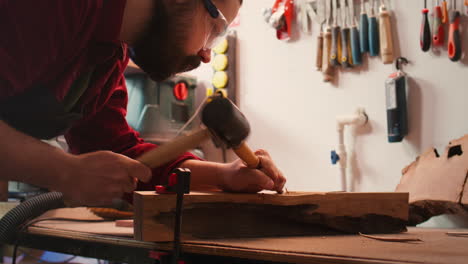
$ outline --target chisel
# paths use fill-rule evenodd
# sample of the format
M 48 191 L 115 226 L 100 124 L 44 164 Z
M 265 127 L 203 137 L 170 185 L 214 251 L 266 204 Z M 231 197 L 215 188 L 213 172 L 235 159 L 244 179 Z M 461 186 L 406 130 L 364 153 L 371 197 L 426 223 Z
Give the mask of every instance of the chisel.
M 323 59 L 324 31 L 323 31 L 326 20 L 325 0 L 317 0 L 317 8 L 315 16 L 317 22 L 320 26 L 320 32 L 317 38 L 317 48 L 316 61 L 316 65 L 317 71 L 322 71 Z
M 444 43 L 445 34 L 444 33 L 444 28 L 442 22 L 442 9 L 440 5 L 439 4 L 439 0 L 437 0 L 436 6 L 434 8 L 434 12 L 433 17 L 434 15 L 433 30 L 433 37 L 432 41 L 434 46 L 442 46 Z
M 420 38 L 420 44 L 422 51 L 426 52 L 430 49 L 431 43 L 431 35 L 429 22 L 428 17 L 429 9 L 427 9 L 427 0 L 424 0 L 424 8 L 422 11 L 423 16 L 422 17 L 421 27 Z
M 452 0 L 453 6 L 452 10 L 450 11 L 449 18 L 450 25 L 449 28 L 448 51 L 449 58 L 453 61 L 455 62 L 459 60 L 460 60 L 462 53 L 461 42 L 460 29 L 459 31 L 460 18 L 461 14 L 460 13 L 456 8 L 456 0 Z
M 340 31 L 340 27 L 338 23 L 338 0 L 334 1 L 335 0 L 332 0 L 332 10 L 334 23 L 332 28 L 331 30 L 332 38 L 332 42 L 330 54 L 330 62 L 332 66 L 340 66 L 341 48 Z
M 365 0 L 362 0 L 361 5 L 360 26 L 360 39 L 359 37 L 360 43 L 361 53 L 364 53 L 369 52 L 369 41 L 368 37 L 369 35 L 368 31 L 369 27 L 368 17 L 365 6 Z
M 341 15 L 342 19 L 341 36 L 341 57 L 340 61 L 341 65 L 345 68 L 350 68 L 351 66 L 352 60 L 350 54 L 351 56 L 350 35 L 350 29 L 347 20 L 348 19 L 347 12 L 347 5 L 346 0 L 341 0 Z
M 384 64 L 388 64 L 393 63 L 394 59 L 393 35 L 391 20 L 391 16 L 385 4 L 384 0 L 383 0 L 379 10 L 380 16 L 379 21 L 380 43 L 380 52 L 382 60 Z
M 352 63 L 354 65 L 361 65 L 362 63 L 362 54 L 360 45 L 360 41 L 359 30 L 358 30 L 355 16 L 354 1 L 355 0 L 350 0 L 350 6 L 349 4 L 350 10 L 350 15 L 352 23 L 351 28 L 351 33 L 350 39 L 351 43 Z
M 370 56 L 378 56 L 379 54 L 379 39 L 378 26 L 375 8 L 375 0 L 371 0 L 371 10 L 369 18 L 369 48 Z
M 322 70 L 324 78 L 324 82 L 329 82 L 333 80 L 333 70 L 334 70 L 331 64 L 330 63 L 330 53 L 332 41 L 331 24 L 331 1 L 334 1 L 332 0 L 327 0 L 325 8 L 326 18 L 326 24 L 327 26 L 324 32 L 323 51 L 323 52 Z

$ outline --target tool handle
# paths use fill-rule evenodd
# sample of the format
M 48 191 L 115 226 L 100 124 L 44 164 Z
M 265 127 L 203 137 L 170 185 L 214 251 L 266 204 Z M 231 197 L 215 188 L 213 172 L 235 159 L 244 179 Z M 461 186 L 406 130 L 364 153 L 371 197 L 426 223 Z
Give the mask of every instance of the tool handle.
M 333 80 L 333 68 L 331 64 L 330 63 L 330 58 L 331 54 L 330 54 L 332 42 L 332 35 L 330 29 L 327 29 L 324 34 L 323 56 L 322 69 L 322 71 L 324 76 L 324 80 L 325 82 L 329 82 Z
M 323 33 L 322 31 L 317 38 L 317 48 L 316 61 L 316 65 L 317 71 L 321 71 L 322 70 L 323 58 L 323 45 L 324 40 Z
M 448 53 L 449 57 L 452 61 L 456 61 L 460 60 L 462 54 L 461 41 L 461 37 L 459 28 L 460 20 L 460 12 L 453 9 L 450 13 L 449 17 L 450 23 L 449 32 L 448 49 Z
M 445 24 L 449 22 L 448 10 L 447 1 L 443 1 L 442 4 L 441 10 L 442 12 L 441 21 L 444 25 Z
M 360 22 L 360 43 L 361 53 L 364 53 L 369 52 L 369 38 L 368 40 L 369 32 L 369 24 L 368 17 L 366 13 L 362 13 L 361 15 Z
M 240 159 L 244 161 L 248 167 L 253 169 L 260 168 L 260 159 L 253 152 L 245 142 L 243 142 L 237 147 L 233 148 L 233 150 L 237 155 Z
M 444 33 L 444 28 L 442 22 L 442 9 L 439 5 L 434 8 L 434 16 L 433 31 L 434 29 L 432 41 L 434 46 L 442 46 L 444 43 L 445 34 Z
M 464 1 L 465 11 L 465 15 L 468 16 L 468 0 L 466 0 Z
M 371 16 L 370 18 L 369 16 L 369 50 L 370 56 L 378 56 L 379 54 L 379 37 L 377 19 L 375 16 Z
M 350 37 L 351 45 L 352 57 L 352 61 L 353 65 L 361 65 L 362 63 L 362 56 L 360 44 L 360 35 L 357 26 L 353 26 L 351 29 Z
M 384 64 L 389 64 L 393 63 L 394 59 L 393 35 L 392 31 L 391 18 L 389 10 L 382 10 L 380 13 L 379 25 L 380 39 L 380 52 L 382 60 Z
M 428 17 L 429 10 L 425 7 L 422 11 L 423 16 L 422 19 L 420 37 L 420 44 L 422 51 L 426 52 L 430 49 L 431 43 L 431 35 L 429 22 Z
M 351 61 L 349 49 L 350 47 L 349 43 L 350 29 L 348 28 L 342 28 L 341 33 L 341 53 L 340 62 L 342 66 L 346 68 L 350 68 L 351 66 Z
M 339 53 L 338 55 L 339 47 L 339 43 L 340 27 L 336 26 L 338 27 L 333 27 L 331 31 L 332 37 L 332 41 L 330 55 L 330 62 L 332 66 L 339 66 Z
M 179 137 L 174 140 L 164 144 L 153 150 L 147 152 L 140 156 L 137 160 L 151 168 L 155 168 L 160 166 L 176 158 L 182 154 L 186 151 L 194 148 L 198 146 L 198 144 L 210 137 L 210 132 L 206 128 L 202 128 L 188 135 Z

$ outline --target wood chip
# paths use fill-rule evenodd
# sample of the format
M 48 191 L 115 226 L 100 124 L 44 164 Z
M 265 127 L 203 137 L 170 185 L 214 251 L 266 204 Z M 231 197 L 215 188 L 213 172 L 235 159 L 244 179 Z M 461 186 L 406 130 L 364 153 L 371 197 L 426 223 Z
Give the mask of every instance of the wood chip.
M 360 233 L 359 234 L 359 235 L 367 238 L 383 241 L 390 242 L 422 242 L 422 240 L 418 238 L 409 238 L 397 237 L 379 236 L 367 235 Z

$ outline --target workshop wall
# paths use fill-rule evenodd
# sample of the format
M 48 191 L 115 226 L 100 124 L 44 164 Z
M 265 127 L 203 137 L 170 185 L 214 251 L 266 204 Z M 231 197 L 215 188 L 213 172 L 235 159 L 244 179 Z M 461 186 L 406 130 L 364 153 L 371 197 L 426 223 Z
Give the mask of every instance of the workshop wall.
M 336 148 L 337 138 L 335 116 L 354 113 L 358 106 L 364 107 L 370 119 L 369 124 L 352 135 L 351 131 L 345 131 L 348 150 L 353 137 L 355 150 L 354 169 L 348 180 L 350 191 L 393 191 L 401 178 L 401 170 L 426 149 L 433 146 L 443 149 L 450 140 L 468 134 L 468 121 L 466 113 L 468 96 L 468 56 L 464 57 L 461 62 L 455 63 L 448 59 L 446 49 L 438 53 L 431 51 L 423 53 L 419 46 L 419 34 L 423 1 L 389 0 L 394 17 L 394 33 L 397 56 L 405 56 L 411 63 L 402 69 L 409 74 L 409 134 L 402 143 L 388 143 L 384 82 L 390 73 L 395 71 L 394 65 L 383 65 L 379 57 L 370 58 L 366 56 L 363 67 L 351 70 L 340 70 L 334 83 L 324 83 L 322 74 L 315 69 L 316 38 L 320 27 L 314 23 L 311 35 L 295 32 L 294 41 L 284 42 L 276 39 L 275 31 L 263 20 L 261 9 L 274 5 L 272 0 L 246 0 L 240 14 L 240 25 L 236 28 L 238 35 L 238 91 L 240 108 L 250 121 L 252 133 L 248 141 L 253 149 L 263 148 L 268 150 L 288 179 L 287 188 L 291 190 L 316 191 L 335 191 L 341 188 L 339 169 L 330 163 L 330 151 Z M 212 68 L 207 65 L 194 72 L 205 84 L 212 78 Z M 464 51 L 468 51 L 468 20 L 466 16 L 461 21 L 465 25 L 462 35 Z

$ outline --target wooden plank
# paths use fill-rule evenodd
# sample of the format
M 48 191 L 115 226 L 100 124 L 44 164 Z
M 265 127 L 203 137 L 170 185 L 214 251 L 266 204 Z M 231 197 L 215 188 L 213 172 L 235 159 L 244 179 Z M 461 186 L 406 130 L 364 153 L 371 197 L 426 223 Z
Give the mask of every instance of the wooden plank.
M 376 233 L 399 232 L 404 231 L 408 217 L 408 193 L 344 193 L 340 192 L 326 193 L 248 194 L 218 193 L 199 193 L 195 192 L 187 195 L 184 200 L 184 206 L 182 234 L 183 239 L 203 238 L 252 237 L 306 235 L 342 232 L 357 233 Z M 134 192 L 135 223 L 134 230 L 136 239 L 147 241 L 172 241 L 175 206 L 175 195 L 159 195 L 154 192 Z
M 403 175 L 396 191 L 409 192 L 410 213 L 409 220 L 410 225 L 415 225 L 423 222 L 434 216 L 447 213 L 454 214 L 465 214 L 464 205 L 468 207 L 468 190 L 466 184 L 468 173 L 468 154 L 463 152 L 468 150 L 468 135 L 461 138 L 451 141 L 444 151 L 440 156 L 435 148 L 429 149 L 403 170 Z

